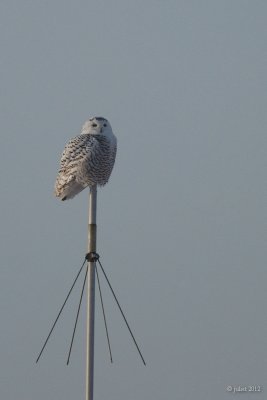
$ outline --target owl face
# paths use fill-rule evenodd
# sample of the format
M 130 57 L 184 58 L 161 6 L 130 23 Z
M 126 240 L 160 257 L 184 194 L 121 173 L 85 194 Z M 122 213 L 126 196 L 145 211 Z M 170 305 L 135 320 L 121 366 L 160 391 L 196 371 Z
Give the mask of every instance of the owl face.
M 99 135 L 109 136 L 109 134 L 112 134 L 112 130 L 108 120 L 102 117 L 94 117 L 92 118 L 91 118 L 85 122 L 82 128 L 82 134 L 86 134 Z

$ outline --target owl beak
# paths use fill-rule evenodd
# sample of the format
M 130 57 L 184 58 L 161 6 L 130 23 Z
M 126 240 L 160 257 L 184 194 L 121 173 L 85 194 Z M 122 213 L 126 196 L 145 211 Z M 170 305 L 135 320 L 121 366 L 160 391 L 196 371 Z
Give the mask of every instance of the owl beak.
M 101 128 L 100 131 L 101 134 L 103 132 L 103 128 Z

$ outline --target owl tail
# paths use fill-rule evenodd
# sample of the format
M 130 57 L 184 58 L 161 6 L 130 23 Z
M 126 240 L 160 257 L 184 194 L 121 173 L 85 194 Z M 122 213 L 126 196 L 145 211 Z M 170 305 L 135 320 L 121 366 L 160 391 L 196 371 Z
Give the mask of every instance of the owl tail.
M 79 193 L 86 187 L 79 183 L 74 179 L 67 181 L 62 182 L 59 178 L 56 182 L 55 187 L 55 196 L 60 198 L 62 201 L 71 199 L 77 195 Z

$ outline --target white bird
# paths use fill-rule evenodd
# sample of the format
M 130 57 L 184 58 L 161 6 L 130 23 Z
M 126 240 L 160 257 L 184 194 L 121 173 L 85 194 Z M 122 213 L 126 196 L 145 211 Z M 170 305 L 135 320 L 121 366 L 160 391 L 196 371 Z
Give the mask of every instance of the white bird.
M 107 183 L 111 174 L 115 161 L 117 146 L 117 140 L 108 121 L 102 117 L 93 117 L 86 121 L 82 128 L 81 134 L 71 139 L 65 147 L 61 158 L 59 171 L 55 185 L 55 195 L 64 201 L 72 198 L 88 186 L 90 187 L 96 185 L 102 186 Z

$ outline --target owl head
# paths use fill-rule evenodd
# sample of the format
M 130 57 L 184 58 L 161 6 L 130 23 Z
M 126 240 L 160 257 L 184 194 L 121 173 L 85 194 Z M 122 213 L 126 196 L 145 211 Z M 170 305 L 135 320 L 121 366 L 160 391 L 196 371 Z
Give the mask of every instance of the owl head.
M 81 133 L 84 134 L 101 135 L 108 136 L 113 134 L 111 126 L 109 122 L 105 118 L 101 117 L 92 117 L 84 123 Z

